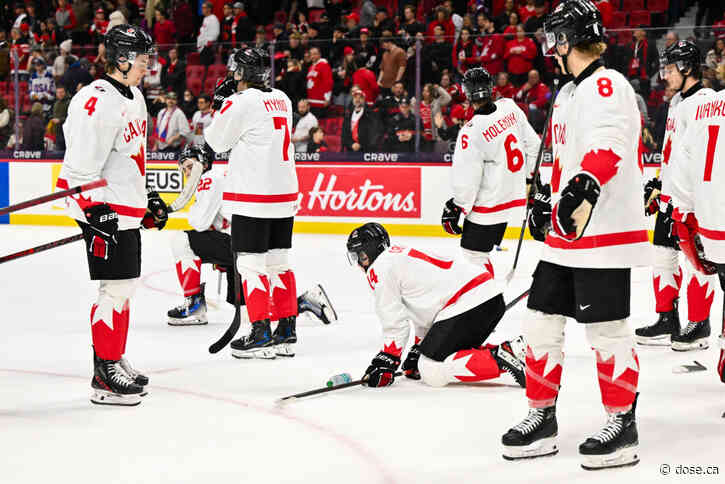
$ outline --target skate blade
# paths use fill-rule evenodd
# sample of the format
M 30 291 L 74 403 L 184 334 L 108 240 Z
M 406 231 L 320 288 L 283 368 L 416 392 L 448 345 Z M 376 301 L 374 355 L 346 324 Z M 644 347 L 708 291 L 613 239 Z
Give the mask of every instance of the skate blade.
M 635 335 L 635 340 L 637 344 L 645 346 L 671 346 L 671 340 L 670 335 L 666 335 L 655 337 L 651 337 L 639 336 Z
M 169 318 L 168 325 L 173 326 L 182 326 L 203 325 L 207 325 L 209 321 L 205 318 L 203 319 L 199 318 L 183 319 Z
M 559 450 L 556 436 L 542 439 L 526 446 L 510 446 L 504 445 L 504 451 L 502 455 L 505 460 L 513 460 L 528 459 L 547 456 L 552 456 L 558 453 Z
M 232 349 L 231 352 L 232 356 L 238 359 L 276 359 L 276 353 L 274 347 L 264 347 L 256 349 L 248 350 L 238 350 Z
M 141 403 L 141 394 L 122 395 L 107 391 L 98 389 L 94 389 L 94 392 L 90 399 L 92 403 L 100 405 L 132 406 L 135 406 Z
M 704 350 L 709 348 L 709 344 L 707 338 L 701 338 L 690 343 L 678 342 L 676 341 L 672 342 L 671 346 L 672 350 L 681 352 L 688 351 L 700 350 Z
M 275 352 L 276 356 L 285 357 L 294 357 L 295 353 L 293 348 L 291 344 L 284 343 L 286 344 L 275 345 Z
M 328 319 L 328 322 L 325 324 L 329 324 L 330 322 L 337 321 L 338 317 L 324 288 L 319 284 L 317 284 L 325 300 L 326 304 L 323 309 L 323 312 Z
M 639 461 L 638 449 L 636 445 L 635 446 L 623 448 L 611 454 L 601 455 L 587 455 L 581 454 L 584 459 L 580 466 L 586 470 L 598 470 L 637 465 Z

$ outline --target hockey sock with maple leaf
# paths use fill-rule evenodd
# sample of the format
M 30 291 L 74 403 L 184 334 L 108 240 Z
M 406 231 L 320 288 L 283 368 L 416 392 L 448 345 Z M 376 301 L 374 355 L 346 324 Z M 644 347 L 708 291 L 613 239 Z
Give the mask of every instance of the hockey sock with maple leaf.
M 296 281 L 294 273 L 291 269 L 281 273 L 271 273 L 271 280 L 272 301 L 271 312 L 271 319 L 276 320 L 298 315 L 298 309 L 296 291 Z
M 118 281 L 101 281 L 98 300 L 92 307 L 90 315 L 93 345 L 98 356 L 105 360 L 119 360 L 124 353 L 129 325 L 129 300 L 134 288 L 134 280 L 122 280 Z
M 654 248 L 655 253 L 653 269 L 653 286 L 656 304 L 656 312 L 661 313 L 672 311 L 674 307 L 674 300 L 678 297 L 683 277 L 682 270 L 678 265 L 678 252 L 673 249 L 656 246 Z
M 699 322 L 708 319 L 710 315 L 710 311 L 714 297 L 714 289 L 711 284 L 712 276 L 708 276 L 692 269 L 692 274 L 687 286 L 688 320 L 692 322 Z
M 596 354 L 596 363 L 602 402 L 609 413 L 627 412 L 636 398 L 639 372 L 639 360 L 633 344 L 631 331 L 626 320 L 618 320 L 598 323 L 590 323 L 585 326 L 588 340 Z
M 196 255 L 191 248 L 187 232 L 178 232 L 171 241 L 172 252 L 176 262 L 175 266 L 178 279 L 186 297 L 200 293 L 201 266 L 202 262 Z
M 554 405 L 559 391 L 562 372 L 565 317 L 558 315 L 547 314 L 537 311 L 531 311 L 523 326 L 524 337 L 527 343 L 526 356 L 526 394 L 531 408 L 542 408 Z
M 237 258 L 237 268 L 242 280 L 242 289 L 250 322 L 262 321 L 270 319 L 271 306 L 270 283 L 269 279 L 266 273 L 265 258 L 265 254 L 260 254 L 240 253 Z

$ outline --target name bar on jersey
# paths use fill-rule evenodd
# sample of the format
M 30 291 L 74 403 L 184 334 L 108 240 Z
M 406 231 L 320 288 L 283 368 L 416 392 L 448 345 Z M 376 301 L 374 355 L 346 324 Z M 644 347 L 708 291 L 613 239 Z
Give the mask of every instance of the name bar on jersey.
M 703 119 L 720 116 L 725 116 L 725 100 L 715 100 L 713 101 L 704 103 L 699 105 L 696 112 L 695 120 Z

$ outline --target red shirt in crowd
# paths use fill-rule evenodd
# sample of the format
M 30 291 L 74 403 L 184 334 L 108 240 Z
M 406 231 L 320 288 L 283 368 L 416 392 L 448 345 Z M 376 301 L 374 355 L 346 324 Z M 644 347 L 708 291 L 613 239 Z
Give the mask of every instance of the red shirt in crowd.
M 517 91 L 516 87 L 510 83 L 507 83 L 505 86 L 501 87 L 497 85 L 493 89 L 493 99 L 495 100 L 501 98 L 513 98 Z
M 167 19 L 161 22 L 156 22 L 153 28 L 154 39 L 158 45 L 167 45 L 173 43 L 176 30 L 174 23 Z
M 458 68 L 460 51 L 465 52 L 465 59 L 460 71 L 465 72 L 468 67 L 478 65 L 480 61 L 479 61 L 477 49 L 474 41 L 470 38 L 468 42 L 463 42 L 459 39 L 452 52 L 452 64 L 455 70 Z
M 370 69 L 364 68 L 360 68 L 355 71 L 352 76 L 352 80 L 353 84 L 358 86 L 363 92 L 365 96 L 366 102 L 369 106 L 373 105 L 379 93 L 379 88 L 375 74 Z
M 63 13 L 64 10 L 67 11 L 68 17 L 68 21 L 63 27 L 64 30 L 72 30 L 76 28 L 77 24 L 77 20 L 69 2 L 66 4 L 65 8 L 57 8 L 56 13 Z
M 535 5 L 524 5 L 518 9 L 519 19 L 520 19 L 520 23 L 524 24 L 531 17 L 535 15 Z
M 602 23 L 605 28 L 610 28 L 612 23 L 614 10 L 612 4 L 607 0 L 597 0 L 596 5 L 600 12 L 602 17 Z
M 486 68 L 491 75 L 495 75 L 504 70 L 504 53 L 506 45 L 506 41 L 502 35 L 496 33 L 494 34 L 489 34 L 479 37 L 479 59 L 482 66 Z
M 333 81 L 332 72 L 329 64 L 325 59 L 321 59 L 309 68 L 307 75 L 307 95 L 311 107 L 319 108 L 323 108 L 331 101 L 331 97 L 333 85 Z
M 507 61 L 507 71 L 512 74 L 525 74 L 533 68 L 533 61 L 536 56 L 536 46 L 530 38 L 524 38 L 520 40 L 516 39 L 507 42 L 504 57 Z
M 527 107 L 533 106 L 542 111 L 546 106 L 550 97 L 550 90 L 544 83 L 540 82 L 538 84 L 525 91 L 526 84 L 520 88 L 513 98 L 518 102 L 524 103 Z
M 434 35 L 434 30 L 435 26 L 440 25 L 443 27 L 445 40 L 446 42 L 453 43 L 455 36 L 455 27 L 452 21 L 449 18 L 447 21 L 441 22 L 437 20 L 432 21 L 429 25 L 426 34 L 427 42 L 432 44 Z

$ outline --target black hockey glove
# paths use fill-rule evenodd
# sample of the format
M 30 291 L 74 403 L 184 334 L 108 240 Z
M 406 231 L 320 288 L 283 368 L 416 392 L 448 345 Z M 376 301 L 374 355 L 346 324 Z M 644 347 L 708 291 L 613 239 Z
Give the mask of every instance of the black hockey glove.
M 560 236 L 571 241 L 578 239 L 582 235 L 588 224 L 600 193 L 600 188 L 598 184 L 591 176 L 581 173 L 572 178 L 562 192 L 560 201 L 553 208 L 553 229 Z M 590 209 L 580 207 L 585 200 L 592 204 Z M 577 228 L 581 230 L 577 236 Z M 580 210 L 575 214 L 576 209 Z
M 463 211 L 460 207 L 455 204 L 453 198 L 450 198 L 445 204 L 441 219 L 441 224 L 446 232 L 452 235 L 458 235 L 462 233 L 462 229 L 458 224 L 461 215 Z
M 148 210 L 142 221 L 143 226 L 148 229 L 156 227 L 160 230 L 164 228 L 168 219 L 168 208 L 165 202 L 164 202 L 156 191 L 150 190 L 147 195 L 148 201 L 147 209 Z
M 420 380 L 421 378 L 420 373 L 418 367 L 418 363 L 420 356 L 420 347 L 416 344 L 411 347 L 405 360 L 402 365 L 402 369 L 406 377 L 415 380 Z
M 644 197 L 645 215 L 650 216 L 656 214 L 659 210 L 659 194 L 662 188 L 661 181 L 655 177 L 648 181 L 644 189 Z
M 543 242 L 545 239 L 551 225 L 551 188 L 549 184 L 538 187 L 534 196 L 530 203 L 531 203 L 530 215 L 528 221 L 529 230 L 532 236 L 535 240 Z
M 107 204 L 99 204 L 87 208 L 84 210 L 86 218 L 93 232 L 89 248 L 89 252 L 95 257 L 107 260 L 111 257 L 112 250 L 116 243 L 116 233 L 118 229 L 118 214 Z
M 368 387 L 381 387 L 390 385 L 394 382 L 395 373 L 401 362 L 400 357 L 381 351 L 375 357 L 366 371 L 363 379 Z
M 212 109 L 216 111 L 217 110 L 221 109 L 223 101 L 228 97 L 235 93 L 237 89 L 238 82 L 232 77 L 228 77 L 222 81 L 215 87 L 213 99 L 212 104 Z

